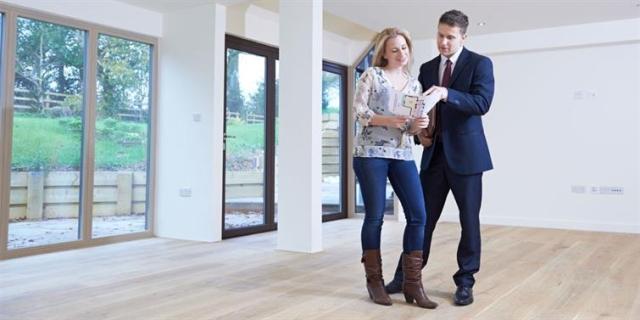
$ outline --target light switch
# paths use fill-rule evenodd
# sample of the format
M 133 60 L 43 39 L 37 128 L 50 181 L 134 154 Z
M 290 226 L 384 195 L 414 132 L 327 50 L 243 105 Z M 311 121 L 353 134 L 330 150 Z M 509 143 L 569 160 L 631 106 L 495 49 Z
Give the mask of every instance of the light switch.
M 192 192 L 191 188 L 187 187 L 182 187 L 184 188 L 180 188 L 179 193 L 180 196 L 183 197 L 191 197 L 192 193 Z

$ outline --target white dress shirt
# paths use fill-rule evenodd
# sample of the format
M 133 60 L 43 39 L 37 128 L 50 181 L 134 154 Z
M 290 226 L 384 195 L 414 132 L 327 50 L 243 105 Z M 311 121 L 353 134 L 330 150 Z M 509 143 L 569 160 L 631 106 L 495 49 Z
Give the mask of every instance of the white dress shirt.
M 439 67 L 439 84 L 442 84 L 442 82 L 444 71 L 446 67 L 446 63 L 447 59 L 451 60 L 452 64 L 451 65 L 451 72 L 453 73 L 456 63 L 463 49 L 462 45 L 457 52 L 450 58 L 444 57 L 446 56 L 441 55 L 441 59 Z

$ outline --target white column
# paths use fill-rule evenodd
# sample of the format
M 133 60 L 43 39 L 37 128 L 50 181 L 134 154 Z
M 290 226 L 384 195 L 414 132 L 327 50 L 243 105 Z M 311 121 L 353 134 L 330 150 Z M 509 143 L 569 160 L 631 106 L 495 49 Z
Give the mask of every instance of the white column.
M 280 26 L 279 30 L 280 48 L 279 146 L 278 164 L 278 249 L 310 253 L 322 250 L 321 169 L 321 102 L 322 68 L 322 0 L 280 0 Z
M 162 237 L 202 241 L 217 241 L 221 240 L 222 202 L 222 167 L 224 100 L 226 7 L 218 4 L 208 4 L 168 13 L 164 17 L 164 34 L 158 43 L 160 49 L 157 134 L 156 209 L 155 234 Z

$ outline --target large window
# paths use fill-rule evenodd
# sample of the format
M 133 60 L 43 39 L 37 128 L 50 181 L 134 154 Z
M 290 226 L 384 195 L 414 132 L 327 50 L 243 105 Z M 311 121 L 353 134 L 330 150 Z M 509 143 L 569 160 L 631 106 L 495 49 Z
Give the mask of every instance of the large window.
M 86 40 L 86 31 L 31 19 L 19 17 L 16 24 L 17 38 L 15 57 L 15 69 L 11 163 L 11 201 L 8 248 L 12 249 L 70 241 L 79 239 L 79 219 L 81 199 L 80 195 L 82 163 L 82 140 L 84 125 L 84 71 Z
M 346 185 L 345 181 L 346 173 L 346 105 L 347 68 L 333 63 L 325 62 L 323 66 L 322 97 L 322 208 L 324 219 L 346 218 Z
M 271 230 L 275 230 L 275 157 L 276 63 L 278 56 L 278 49 L 227 35 L 226 40 L 226 81 L 224 143 L 224 197 L 223 220 L 223 237 L 227 237 Z
M 152 46 L 148 44 L 101 34 L 98 36 L 97 81 L 97 99 L 95 145 L 95 160 L 93 206 L 93 237 L 99 237 L 145 231 L 147 224 L 147 213 L 150 125 L 150 116 L 151 106 L 150 91 Z
M 275 229 L 277 221 L 277 195 L 278 185 L 276 177 L 278 168 L 277 154 L 279 120 L 278 119 L 278 49 L 228 35 L 226 39 L 226 78 L 224 182 L 223 238 Z M 345 115 L 346 101 L 347 68 L 336 64 L 325 62 L 323 66 L 323 79 L 322 112 L 323 116 L 322 191 L 322 208 L 324 221 L 346 217 L 346 182 L 343 177 L 346 171 Z
M 152 189 L 150 175 L 153 161 L 151 128 L 153 109 L 152 86 L 155 39 L 2 5 L 2 55 L 10 65 L 2 65 L 1 93 L 12 98 L 2 100 L 2 151 L 0 179 L 0 258 L 103 243 L 103 238 L 109 237 L 114 240 L 151 236 L 149 202 Z

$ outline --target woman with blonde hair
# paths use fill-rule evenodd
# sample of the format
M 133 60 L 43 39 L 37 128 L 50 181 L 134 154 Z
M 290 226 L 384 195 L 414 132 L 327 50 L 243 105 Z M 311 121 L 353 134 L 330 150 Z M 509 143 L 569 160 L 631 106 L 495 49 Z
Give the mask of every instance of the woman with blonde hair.
M 421 279 L 422 253 L 426 212 L 422 189 L 412 152 L 412 137 L 429 124 L 429 118 L 413 118 L 397 115 L 390 111 L 390 101 L 397 101 L 396 97 L 404 95 L 420 96 L 423 91 L 420 82 L 409 73 L 409 67 L 412 56 L 412 44 L 408 32 L 397 28 L 388 28 L 381 31 L 375 39 L 374 67 L 367 69 L 358 81 L 353 105 L 355 118 L 359 124 L 354 145 L 353 167 L 359 182 L 364 202 L 365 214 L 361 233 L 362 251 L 362 260 L 365 270 L 369 296 L 376 304 L 391 305 L 391 300 L 384 287 L 381 263 L 380 240 L 386 197 L 386 182 L 388 178 L 404 209 L 407 224 L 404 231 L 402 264 L 404 268 L 403 292 L 408 303 L 415 301 L 422 308 L 434 308 L 438 305 L 429 299 L 424 291 Z

